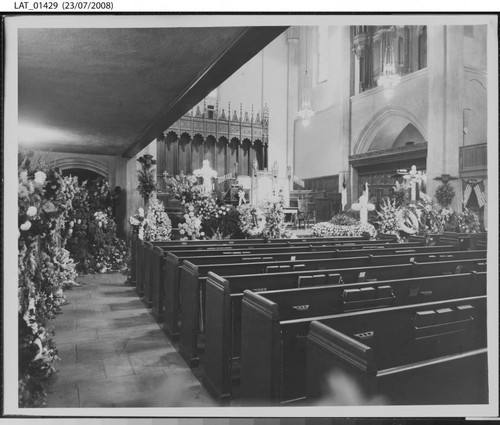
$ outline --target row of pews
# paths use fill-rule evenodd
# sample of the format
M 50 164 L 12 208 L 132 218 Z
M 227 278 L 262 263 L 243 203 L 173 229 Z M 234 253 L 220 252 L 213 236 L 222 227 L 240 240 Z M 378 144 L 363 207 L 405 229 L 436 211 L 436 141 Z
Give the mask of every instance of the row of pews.
M 401 404 L 463 404 L 488 403 L 486 316 L 486 249 L 464 249 L 463 241 L 447 237 L 444 244 L 437 236 L 432 239 L 414 238 L 408 242 L 398 243 L 389 239 L 376 241 L 358 237 L 281 239 L 270 240 L 178 241 L 152 243 L 137 241 L 133 248 L 132 272 L 137 293 L 150 308 L 172 341 L 177 341 L 180 354 L 192 368 L 198 367 L 202 383 L 221 404 L 250 405 L 281 405 L 342 404 L 346 401 L 335 395 L 335 383 L 348 378 L 364 397 L 359 404 L 378 399 L 380 403 Z

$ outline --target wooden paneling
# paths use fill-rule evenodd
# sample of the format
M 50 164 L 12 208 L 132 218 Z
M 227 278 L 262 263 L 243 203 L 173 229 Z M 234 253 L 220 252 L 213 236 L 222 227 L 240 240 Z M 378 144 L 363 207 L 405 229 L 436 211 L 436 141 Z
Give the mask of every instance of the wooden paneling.
M 332 175 L 330 176 L 325 176 L 304 180 L 305 184 L 305 188 L 312 191 L 312 204 L 308 209 L 315 209 L 316 221 L 318 222 L 330 220 L 333 216 L 339 212 L 341 208 L 341 195 L 338 191 L 339 175 Z
M 487 144 L 485 143 L 483 144 L 479 144 L 461 147 L 460 150 L 460 171 L 461 175 L 470 177 L 476 174 L 486 173 L 487 167 Z

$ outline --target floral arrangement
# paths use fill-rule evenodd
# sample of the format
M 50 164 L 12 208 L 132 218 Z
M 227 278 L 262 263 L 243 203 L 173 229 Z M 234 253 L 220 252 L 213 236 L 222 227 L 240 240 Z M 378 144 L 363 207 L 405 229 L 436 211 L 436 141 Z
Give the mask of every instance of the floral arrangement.
M 167 195 L 172 199 L 176 199 L 183 204 L 189 203 L 201 197 L 203 192 L 202 187 L 199 183 L 198 178 L 192 175 L 186 175 L 182 173 L 173 177 L 165 176 L 166 187 Z
M 237 207 L 237 210 L 239 214 L 239 225 L 241 232 L 247 236 L 255 238 L 262 236 L 266 227 L 266 218 L 265 214 L 263 210 L 257 207 L 253 206 L 249 204 L 244 204 Z
M 205 235 L 204 231 L 202 231 L 201 224 L 201 219 L 195 216 L 192 210 L 184 215 L 184 222 L 179 224 L 179 232 L 181 236 L 181 240 L 185 240 L 190 239 L 194 240 L 197 239 L 203 239 Z M 195 208 L 191 206 L 191 208 Z
M 76 185 L 72 202 L 72 210 L 65 230 L 73 236 L 67 240 L 65 246 L 76 263 L 77 270 L 82 274 L 100 272 L 109 272 L 113 271 L 122 272 L 127 268 L 127 247 L 125 241 L 117 236 L 117 228 L 114 216 L 116 200 L 119 195 L 119 189 L 111 190 L 107 181 L 103 179 L 97 179 L 91 182 L 84 182 L 80 185 Z
M 398 210 L 395 200 L 391 200 L 384 198 L 381 204 L 380 209 L 377 213 L 379 217 L 378 223 L 378 229 L 379 233 L 386 234 L 396 235 L 398 240 L 399 241 L 403 240 L 399 227 L 397 214 Z
M 263 234 L 265 238 L 288 238 L 292 235 L 290 233 L 286 228 L 284 206 L 284 198 L 283 193 L 280 189 L 278 196 L 268 201 L 262 205 L 262 209 L 266 217 L 266 225 Z
M 458 215 L 457 219 L 458 231 L 465 233 L 476 233 L 480 232 L 480 224 L 475 214 L 470 210 L 464 207 L 464 210 Z
M 103 226 L 105 229 L 108 224 L 108 216 L 105 212 L 99 211 L 98 211 L 93 214 L 94 220 L 97 224 L 98 226 L 102 228 Z
M 137 161 L 141 164 L 141 170 L 138 171 L 138 176 L 139 184 L 137 189 L 143 198 L 145 203 L 147 203 L 154 192 L 157 191 L 157 185 L 154 172 L 154 165 L 156 165 L 156 162 L 151 155 L 147 154 L 139 157 Z
M 330 222 L 322 222 L 314 225 L 311 229 L 312 234 L 319 237 L 346 236 L 362 236 L 364 232 L 369 234 L 371 238 L 375 238 L 377 234 L 376 230 L 374 226 L 368 223 L 360 223 L 352 225 L 340 225 L 334 224 Z
M 395 186 L 393 188 L 393 192 L 392 196 L 396 207 L 398 208 L 408 204 L 410 202 L 410 198 L 409 194 L 410 190 L 410 185 L 408 180 L 404 180 L 403 183 L 396 182 Z
M 133 235 L 138 237 L 138 239 L 143 240 L 144 240 L 144 228 L 146 224 L 145 218 L 145 214 L 144 210 L 141 206 L 133 216 L 129 217 L 129 223 L 132 227 L 132 231 Z
M 417 202 L 418 210 L 420 214 L 420 222 L 422 223 L 423 229 L 421 230 L 425 230 L 432 234 L 438 234 L 443 232 L 444 226 L 445 221 L 443 216 L 438 209 L 430 197 L 425 194 L 421 193 L 420 198 Z
M 455 192 L 453 187 L 451 186 L 449 182 L 447 182 L 442 184 L 436 189 L 435 196 L 438 202 L 443 208 L 447 208 L 451 203 L 452 201 L 455 196 Z
M 167 241 L 171 239 L 172 225 L 167 213 L 165 212 L 165 208 L 162 202 L 158 200 L 154 200 L 150 203 L 144 222 L 145 223 L 144 230 L 144 239 L 150 241 Z
M 342 213 L 335 215 L 330 221 L 330 223 L 337 225 L 346 226 L 350 226 L 359 224 L 359 221 L 352 217 L 344 213 Z

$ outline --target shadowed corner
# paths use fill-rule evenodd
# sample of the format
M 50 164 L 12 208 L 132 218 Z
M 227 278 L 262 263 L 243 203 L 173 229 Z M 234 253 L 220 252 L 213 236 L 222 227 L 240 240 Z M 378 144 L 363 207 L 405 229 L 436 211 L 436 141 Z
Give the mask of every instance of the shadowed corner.
M 390 404 L 387 397 L 376 392 L 372 386 L 363 385 L 357 380 L 339 368 L 334 368 L 325 376 L 322 387 L 322 395 L 315 401 L 315 405 L 322 406 L 359 406 L 382 405 L 386 405 Z

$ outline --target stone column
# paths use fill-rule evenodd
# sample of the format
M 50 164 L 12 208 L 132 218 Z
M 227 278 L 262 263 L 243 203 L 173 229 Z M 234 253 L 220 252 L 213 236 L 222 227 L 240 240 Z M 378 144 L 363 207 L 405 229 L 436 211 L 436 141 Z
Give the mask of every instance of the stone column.
M 287 79 L 287 97 L 288 101 L 287 108 L 287 134 L 286 155 L 287 161 L 285 169 L 290 165 L 292 169 L 292 177 L 295 173 L 295 163 L 294 159 L 295 155 L 295 145 L 294 141 L 295 137 L 294 131 L 296 118 L 299 105 L 298 106 L 299 72 L 298 60 L 299 52 L 299 27 L 290 27 L 287 31 L 288 57 L 288 65 L 287 70 L 288 74 Z M 293 190 L 293 179 L 291 179 L 289 185 L 290 185 L 289 190 Z
M 340 71 L 338 78 L 341 116 L 340 119 L 340 138 L 337 152 L 341 157 L 339 179 L 339 193 L 342 189 L 343 178 L 345 175 L 347 191 L 347 209 L 352 202 L 352 191 L 351 185 L 352 181 L 350 177 L 348 157 L 351 151 L 351 146 L 350 139 L 351 135 L 350 128 L 351 110 L 350 97 L 354 92 L 354 86 L 355 82 L 354 77 L 354 55 L 351 49 L 351 34 L 349 26 L 342 26 L 337 28 L 337 34 L 339 38 L 340 53 L 338 59 L 342 65 L 339 67 Z
M 463 26 L 437 26 L 432 25 L 427 28 L 428 39 L 427 54 L 428 74 L 429 82 L 428 91 L 429 95 L 428 122 L 427 185 L 427 194 L 432 197 L 440 182 L 433 179 L 445 173 L 458 178 L 459 166 L 459 149 L 462 138 L 462 125 L 461 121 L 464 96 L 463 83 Z M 455 180 L 451 182 L 456 194 L 451 207 L 458 212 L 461 208 L 462 195 L 461 180 Z

